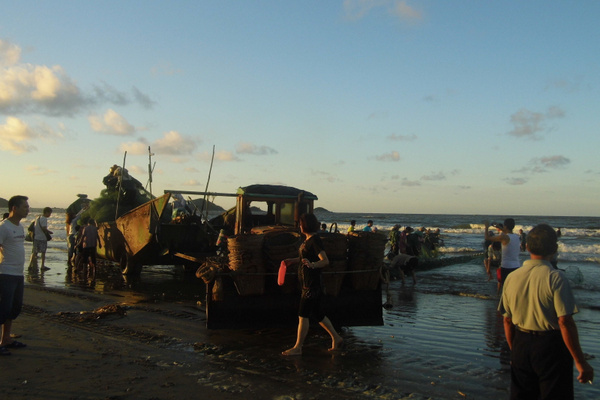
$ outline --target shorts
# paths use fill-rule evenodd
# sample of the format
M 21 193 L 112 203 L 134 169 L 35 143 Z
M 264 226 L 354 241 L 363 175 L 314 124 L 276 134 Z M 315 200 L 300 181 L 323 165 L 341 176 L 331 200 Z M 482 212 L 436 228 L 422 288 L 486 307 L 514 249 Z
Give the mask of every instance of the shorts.
M 7 320 L 13 320 L 17 318 L 21 311 L 23 305 L 24 283 L 24 277 L 12 275 L 0 274 L 0 324 L 4 324 Z
M 90 247 L 86 248 L 83 248 L 82 252 L 82 256 L 86 263 L 89 258 L 93 264 L 96 264 L 96 258 L 97 252 L 96 247 Z
M 34 239 L 32 249 L 32 253 L 45 253 L 47 250 L 47 241 L 45 240 L 38 240 Z
M 499 276 L 499 280 L 501 284 L 504 284 L 504 282 L 509 274 L 517 269 L 517 268 L 512 269 L 506 268 L 502 268 L 502 267 L 497 270 L 500 271 Z

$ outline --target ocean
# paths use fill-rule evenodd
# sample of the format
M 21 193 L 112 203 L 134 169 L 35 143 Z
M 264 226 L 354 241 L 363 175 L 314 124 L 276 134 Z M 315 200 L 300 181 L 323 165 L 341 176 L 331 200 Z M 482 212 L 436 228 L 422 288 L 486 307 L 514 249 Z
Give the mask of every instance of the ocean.
M 357 357 L 345 357 L 344 369 L 355 362 L 364 382 L 381 387 L 381 391 L 396 390 L 415 374 L 427 384 L 422 393 L 433 398 L 465 398 L 460 393 L 466 394 L 469 398 L 506 399 L 510 378 L 507 346 L 504 337 L 502 319 L 496 312 L 498 301 L 496 281 L 487 281 L 482 258 L 476 257 L 469 261 L 416 272 L 417 284 L 392 281 L 384 289 L 382 301 L 393 306 L 384 310 L 384 326 L 344 328 L 343 336 Z M 370 218 L 379 230 L 388 231 L 395 225 L 440 229 L 445 246 L 440 249 L 442 257 L 481 253 L 483 249 L 484 220 L 501 224 L 506 216 L 516 220 L 515 233 L 521 228 L 526 232 L 539 223 L 547 223 L 563 232 L 559 242 L 558 268 L 564 270 L 573 287 L 579 311 L 574 317 L 578 327 L 582 347 L 594 369 L 599 370 L 600 332 L 600 217 L 510 216 L 482 215 L 349 213 L 315 212 L 320 221 L 330 226 L 334 223 L 344 233 L 353 219 L 357 221 L 357 229 L 362 229 Z M 55 265 L 64 265 L 62 258 L 66 261 L 65 218 L 64 210 L 55 210 L 48 223 L 54 235 L 48 255 Z M 52 268 L 43 278 L 33 277 L 29 282 L 48 286 L 63 287 L 72 285 L 63 271 Z M 153 273 L 158 267 L 146 268 L 135 288 L 125 281 L 120 290 L 141 290 L 155 280 Z M 600 398 L 598 385 L 581 385 L 576 382 L 576 399 Z M 190 277 L 174 273 L 168 276 L 174 286 L 197 291 L 199 283 L 190 281 Z M 115 284 L 99 282 L 92 290 L 115 290 Z M 334 373 L 337 363 L 319 365 L 323 373 Z M 31 222 L 42 210 L 33 210 L 24 224 Z M 521 259 L 526 260 L 529 254 L 522 252 Z M 452 395 L 447 394 L 449 386 L 453 391 Z M 185 290 L 177 292 L 184 296 Z M 195 301 L 191 295 L 187 300 Z
M 465 254 L 482 251 L 484 222 L 501 223 L 507 217 L 512 217 L 516 220 L 515 233 L 522 229 L 527 232 L 536 225 L 540 223 L 546 223 L 562 231 L 562 236 L 559 243 L 559 261 L 570 263 L 590 263 L 597 266 L 600 264 L 600 217 L 572 217 L 468 215 L 434 214 L 398 214 L 315 212 L 320 221 L 327 224 L 329 229 L 334 222 L 341 232 L 346 232 L 352 219 L 357 221 L 356 229 L 362 229 L 368 220 L 374 220 L 374 226 L 383 231 L 388 231 L 397 224 L 403 227 L 410 226 L 416 229 L 422 227 L 433 230 L 440 228 L 445 244 L 440 250 L 445 255 Z M 50 229 L 55 232 L 51 246 L 66 249 L 65 212 L 61 209 L 56 209 L 49 221 Z M 28 225 L 36 216 L 41 214 L 41 209 L 32 209 L 30 215 L 24 222 Z

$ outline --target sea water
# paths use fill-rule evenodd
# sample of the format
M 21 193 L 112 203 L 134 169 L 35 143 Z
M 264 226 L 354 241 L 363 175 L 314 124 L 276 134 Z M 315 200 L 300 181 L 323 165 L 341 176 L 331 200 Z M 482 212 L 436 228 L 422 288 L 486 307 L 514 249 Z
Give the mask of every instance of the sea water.
M 346 232 L 352 220 L 356 220 L 356 230 L 362 230 L 368 220 L 373 220 L 374 224 L 380 231 L 387 232 L 395 225 L 410 226 L 416 229 L 422 227 L 433 230 L 440 229 L 444 245 L 440 250 L 442 256 L 450 257 L 456 255 L 475 254 L 483 251 L 484 222 L 501 223 L 507 217 L 495 215 L 410 214 L 356 213 L 346 213 L 322 212 L 316 211 L 316 215 L 321 222 L 337 228 L 340 232 Z M 526 233 L 539 223 L 547 223 L 556 228 L 561 228 L 562 235 L 559 240 L 558 256 L 559 268 L 564 269 L 572 283 L 582 291 L 585 303 L 595 307 L 600 306 L 600 295 L 595 296 L 600 290 L 600 217 L 520 216 L 511 216 L 516 220 L 515 233 L 522 229 Z M 48 242 L 48 246 L 66 252 L 67 246 L 65 218 L 65 210 L 55 209 L 48 221 L 49 229 L 54 232 L 52 241 Z M 451 268 L 454 275 L 448 279 L 469 275 L 471 271 L 466 271 L 458 264 Z M 22 223 L 26 227 L 41 213 L 42 209 L 32 209 L 29 215 Z M 528 254 L 524 251 L 521 256 L 522 261 L 528 258 Z
M 502 223 L 506 216 L 490 215 L 416 214 L 345 213 L 323 212 L 316 213 L 320 221 L 327 224 L 329 229 L 334 222 L 340 232 L 347 232 L 351 220 L 356 220 L 356 230 L 362 230 L 368 220 L 374 220 L 374 226 L 380 230 L 387 232 L 395 225 L 403 227 L 410 226 L 416 229 L 423 227 L 433 230 L 440 228 L 445 245 L 439 251 L 452 254 L 478 252 L 483 251 L 483 234 L 485 221 L 492 223 Z M 589 262 L 596 265 L 600 265 L 600 217 L 567 217 L 545 216 L 510 216 L 516 220 L 515 233 L 521 229 L 526 233 L 539 223 L 546 223 L 556 228 L 560 228 L 562 233 L 559 243 L 559 260 L 566 262 Z M 49 229 L 54 232 L 53 239 L 49 246 L 66 249 L 66 237 L 65 212 L 61 209 L 55 209 L 49 220 Z M 32 209 L 29 215 L 23 222 L 26 227 L 41 213 L 42 209 Z

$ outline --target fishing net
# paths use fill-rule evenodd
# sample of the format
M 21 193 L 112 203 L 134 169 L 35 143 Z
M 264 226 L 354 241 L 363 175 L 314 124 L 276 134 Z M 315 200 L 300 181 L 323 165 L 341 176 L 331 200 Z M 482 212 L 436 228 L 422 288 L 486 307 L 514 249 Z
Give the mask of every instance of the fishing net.
M 292 231 L 271 230 L 265 232 L 264 239 L 264 250 L 263 254 L 265 261 L 266 270 L 270 272 L 274 272 L 278 271 L 281 261 L 290 258 L 297 258 L 299 255 L 299 248 L 302 242 L 302 237 L 298 232 Z M 298 264 L 288 266 L 284 284 L 279 286 L 279 290 L 284 293 L 292 293 L 298 290 L 298 278 L 297 274 Z M 266 278 L 271 280 L 271 275 Z
M 380 233 L 357 231 L 359 232 L 352 232 L 348 234 L 348 271 L 361 271 L 351 275 L 353 288 L 357 290 L 372 290 L 376 289 L 380 278 L 380 270 L 383 265 L 385 247 L 387 240 L 386 236 Z
M 264 294 L 265 284 L 265 276 L 266 270 L 263 255 L 263 247 L 264 235 L 238 235 L 228 239 L 229 261 L 229 266 L 233 273 L 233 279 L 237 290 L 240 295 L 260 295 Z
M 346 274 L 344 273 L 348 267 L 348 241 L 346 235 L 338 233 L 320 233 L 319 235 L 322 239 L 326 254 L 329 260 L 329 264 L 323 271 L 322 279 L 326 295 L 337 296 L 341 288 L 344 278 Z
M 568 266 L 564 271 L 564 273 L 569 280 L 570 281 L 578 285 L 583 283 L 584 279 L 583 275 L 578 267 L 574 266 Z

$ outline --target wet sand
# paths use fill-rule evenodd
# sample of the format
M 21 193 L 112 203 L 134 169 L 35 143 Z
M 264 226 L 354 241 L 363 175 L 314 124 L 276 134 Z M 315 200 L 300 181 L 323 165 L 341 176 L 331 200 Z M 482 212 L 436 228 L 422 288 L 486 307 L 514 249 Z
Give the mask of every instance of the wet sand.
M 65 253 L 54 249 L 48 255 L 49 272 L 30 271 L 26 288 L 24 312 L 14 323 L 13 331 L 29 347 L 12 351 L 13 355 L 0 358 L 3 372 L 0 387 L 4 399 L 179 399 L 183 398 L 230 399 L 250 398 L 283 400 L 288 399 L 503 399 L 508 397 L 508 366 L 501 353 L 487 354 L 482 348 L 502 348 L 500 326 L 493 312 L 495 301 L 455 295 L 417 292 L 409 285 L 405 287 L 395 286 L 392 296 L 395 307 L 387 313 L 385 326 L 342 329 L 345 345 L 342 351 L 334 354 L 327 352 L 330 343 L 327 335 L 317 326 L 311 327 L 302 357 L 281 357 L 280 352 L 292 345 L 295 339 L 295 328 L 233 331 L 229 330 L 208 331 L 204 326 L 204 314 L 190 293 L 170 293 L 159 277 L 143 273 L 141 280 L 164 289 L 164 293 L 142 290 L 140 286 L 120 280 L 118 272 L 111 266 L 102 267 L 101 276 L 93 290 L 82 282 L 77 285 L 59 285 L 66 280 Z M 576 386 L 577 399 L 592 398 L 584 394 Z M 426 287 L 428 278 L 422 276 L 420 284 Z M 480 340 L 482 329 L 489 330 Z

